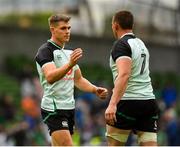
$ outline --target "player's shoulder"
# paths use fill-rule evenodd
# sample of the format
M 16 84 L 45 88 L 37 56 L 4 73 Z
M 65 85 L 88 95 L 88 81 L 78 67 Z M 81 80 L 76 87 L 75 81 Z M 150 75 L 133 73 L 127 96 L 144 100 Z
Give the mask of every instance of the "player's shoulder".
M 135 39 L 136 38 L 134 34 L 128 34 L 126 35 L 125 35 L 119 39 L 114 42 L 113 47 L 113 48 L 117 49 L 115 48 L 130 48 L 130 46 L 128 40 L 131 39 Z
M 51 55 L 52 51 L 52 49 L 50 48 L 52 48 L 48 42 L 46 42 L 42 44 L 39 48 L 35 56 L 35 59 L 42 57 L 44 55 L 49 55 L 47 54 Z
M 38 51 L 42 51 L 48 49 L 53 49 L 53 45 L 51 43 L 47 42 L 46 42 L 40 46 L 38 50 Z
M 51 44 L 52 43 L 46 42 L 40 46 L 38 50 L 37 54 L 40 54 L 45 52 L 49 52 L 49 53 L 54 51 L 55 50 L 57 49 Z
M 38 49 L 37 54 L 41 52 L 42 52 L 48 48 L 47 42 L 45 43 L 43 43 Z
M 136 36 L 133 34 L 128 34 L 126 35 L 125 35 L 119 39 L 117 43 L 124 44 L 128 44 L 128 40 L 131 39 L 136 39 Z

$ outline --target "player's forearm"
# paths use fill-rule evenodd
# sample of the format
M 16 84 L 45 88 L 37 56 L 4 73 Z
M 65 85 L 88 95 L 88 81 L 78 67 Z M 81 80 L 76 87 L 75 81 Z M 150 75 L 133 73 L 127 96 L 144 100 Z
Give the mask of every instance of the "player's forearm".
M 75 80 L 75 86 L 79 89 L 86 92 L 90 92 L 95 93 L 97 88 L 96 86 L 92 84 L 86 79 L 82 77 L 82 78 L 77 79 L 79 80 Z
M 48 82 L 48 83 L 52 84 L 57 81 L 63 78 L 72 67 L 68 62 L 67 64 L 66 64 L 61 67 L 57 68 L 53 70 L 48 73 L 46 78 Z
M 117 105 L 121 99 L 123 95 L 124 94 L 126 89 L 129 76 L 127 75 L 121 75 L 123 76 L 118 76 L 115 82 L 115 83 L 112 96 L 111 97 L 110 103 L 108 104 L 113 105 Z

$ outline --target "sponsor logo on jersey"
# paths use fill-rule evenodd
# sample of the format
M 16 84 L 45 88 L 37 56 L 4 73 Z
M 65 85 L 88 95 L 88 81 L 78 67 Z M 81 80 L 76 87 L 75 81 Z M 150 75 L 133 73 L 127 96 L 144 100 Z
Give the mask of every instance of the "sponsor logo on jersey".
M 74 77 L 71 76 L 70 78 L 71 73 L 72 75 L 73 69 L 70 69 L 62 80 L 74 80 Z
M 61 55 L 57 55 L 57 59 L 60 60 L 62 59 Z
M 69 77 L 71 78 L 66 77 L 68 78 L 64 78 L 61 80 L 74 80 L 74 78 Z

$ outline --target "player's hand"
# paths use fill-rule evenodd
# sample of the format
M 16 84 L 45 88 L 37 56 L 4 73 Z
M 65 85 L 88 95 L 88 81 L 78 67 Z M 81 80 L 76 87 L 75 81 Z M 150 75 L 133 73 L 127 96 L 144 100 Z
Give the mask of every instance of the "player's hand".
M 70 56 L 69 66 L 70 65 L 72 67 L 77 64 L 78 60 L 82 57 L 83 52 L 81 48 L 78 48 L 74 50 Z
M 96 95 L 102 99 L 105 99 L 108 95 L 108 90 L 106 88 L 98 87 L 97 86 L 95 93 Z
M 113 125 L 117 120 L 116 121 L 116 116 L 117 106 L 116 105 L 112 105 L 110 103 L 105 112 L 105 119 L 107 124 Z

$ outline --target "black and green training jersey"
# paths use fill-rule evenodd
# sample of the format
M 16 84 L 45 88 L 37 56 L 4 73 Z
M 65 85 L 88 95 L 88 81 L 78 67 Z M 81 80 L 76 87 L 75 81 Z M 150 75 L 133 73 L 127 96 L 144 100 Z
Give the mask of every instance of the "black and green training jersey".
M 37 53 L 35 58 L 40 81 L 44 91 L 43 97 L 41 103 L 41 108 L 48 111 L 53 111 L 56 109 L 64 109 L 66 110 L 75 108 L 74 91 L 74 72 L 79 68 L 77 64 L 61 79 L 52 84 L 49 84 L 46 79 L 45 76 L 42 71 L 42 68 L 45 64 L 54 63 L 57 68 L 62 66 L 68 62 L 70 58 L 70 54 L 72 53 L 72 50 L 68 49 L 64 49 L 59 46 L 50 40 L 47 41 L 47 42 L 40 47 Z
M 153 89 L 151 83 L 151 79 L 149 75 L 149 54 L 148 50 L 143 42 L 138 38 L 136 38 L 134 34 L 130 33 L 128 33 L 121 37 L 121 38 L 114 42 L 111 52 L 110 57 L 110 65 L 113 75 L 114 82 L 118 74 L 117 70 L 116 61 L 117 59 L 122 58 L 130 58 L 132 61 L 131 74 L 129 79 L 128 82 L 126 90 L 122 98 L 122 100 L 138 100 L 155 99 L 155 97 L 153 93 Z

